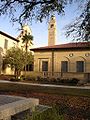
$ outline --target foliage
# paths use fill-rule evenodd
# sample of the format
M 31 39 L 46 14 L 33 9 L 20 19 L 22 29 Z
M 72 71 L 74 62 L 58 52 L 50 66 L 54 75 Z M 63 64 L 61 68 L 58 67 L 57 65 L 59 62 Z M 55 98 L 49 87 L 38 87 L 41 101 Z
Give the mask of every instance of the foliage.
M 33 43 L 32 44 L 33 38 L 33 36 L 29 34 L 30 35 L 25 34 L 22 39 L 23 41 L 24 44 L 25 42 L 25 47 L 26 53 L 30 44 L 31 46 Z
M 60 114 L 59 107 L 57 106 L 52 107 L 54 108 L 49 108 L 49 109 L 42 112 L 37 112 L 39 113 L 35 112 L 33 113 L 31 117 L 27 116 L 27 119 L 24 120 L 64 120 L 63 115 Z
M 42 84 L 49 84 L 62 85 L 67 85 L 72 86 L 70 85 L 74 86 L 77 85 L 80 80 L 76 78 L 53 78 L 45 77 L 37 76 L 37 81 L 34 82 L 38 82 Z
M 64 12 L 64 9 L 65 5 L 66 5 L 74 0 L 37 0 L 39 1 L 35 0 L 1 0 L 0 5 L 0 15 L 5 14 L 7 14 L 11 16 L 11 20 L 15 22 L 15 21 L 19 21 L 21 23 L 26 20 L 32 21 L 32 19 L 34 19 L 38 20 L 42 22 L 43 18 L 47 18 L 50 14 L 57 12 L 59 14 Z M 18 18 L 17 16 L 18 13 Z
M 73 36 L 73 40 L 80 41 L 81 40 L 82 41 L 86 41 L 90 42 L 90 0 L 83 0 L 84 1 L 81 0 L 82 4 L 81 2 L 81 10 L 83 8 L 82 13 L 78 16 L 80 17 L 77 17 L 75 21 L 74 21 L 68 25 L 66 27 L 66 36 L 68 37 L 69 36 Z M 85 5 L 83 6 L 84 2 L 85 1 Z
M 34 113 L 30 118 L 28 114 L 27 117 L 25 120 L 62 120 L 66 119 L 64 120 L 69 120 L 73 118 L 73 119 L 77 120 L 78 118 L 81 119 L 88 119 L 90 118 L 89 111 L 88 109 L 82 106 L 82 108 L 79 104 L 77 109 L 77 107 L 76 107 L 78 103 L 77 102 L 76 104 L 76 99 L 75 98 L 73 102 L 71 98 L 71 101 L 69 98 L 68 101 L 64 99 L 63 101 L 58 101 L 63 103 L 56 103 L 52 108 L 40 113 Z M 82 105 L 84 103 L 84 106 L 86 106 L 84 102 L 84 101 L 82 101 Z M 79 102 L 81 101 L 80 97 L 79 100 L 77 100 Z M 87 102 L 86 104 L 88 104 Z
M 5 64 L 10 65 L 12 69 L 13 67 L 15 70 L 15 75 L 18 76 L 20 75 L 21 70 L 23 70 L 23 69 L 27 62 L 28 63 L 32 63 L 33 61 L 33 57 L 31 53 L 27 53 L 27 56 L 26 53 L 19 48 L 17 47 L 18 48 L 13 47 L 11 48 L 10 49 L 6 51 L 6 55 L 4 57 L 4 61 L 3 59 L 4 63 Z
M 29 46 L 33 44 L 32 42 L 33 40 L 33 36 L 29 34 L 25 34 L 22 38 L 24 44 L 25 42 L 25 48 L 26 56 L 28 56 L 28 53 L 27 53 L 29 49 L 30 52 L 29 47 Z M 26 61 L 25 70 L 25 77 L 26 75 L 26 66 L 28 63 Z
M 86 41 L 90 41 L 90 0 L 1 0 L 0 5 L 0 15 L 9 15 L 10 18 L 11 16 L 11 21 L 15 22 L 17 21 L 22 25 L 23 22 L 27 21 L 32 22 L 32 20 L 34 20 L 42 22 L 43 19 L 50 18 L 48 17 L 52 15 L 50 14 L 56 14 L 54 13 L 62 14 L 64 13 L 66 5 L 70 3 L 77 2 L 79 7 L 80 5 L 81 7 L 81 14 L 80 16 L 76 18 L 77 19 L 65 28 L 67 29 L 66 36 L 68 36 L 72 35 L 74 40 L 80 41 L 78 40 Z M 83 7 L 83 11 L 82 9 Z

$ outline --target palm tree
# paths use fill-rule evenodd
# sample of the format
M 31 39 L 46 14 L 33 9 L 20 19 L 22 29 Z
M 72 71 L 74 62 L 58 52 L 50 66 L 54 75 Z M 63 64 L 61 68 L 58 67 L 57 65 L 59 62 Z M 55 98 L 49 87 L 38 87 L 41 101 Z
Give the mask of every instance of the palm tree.
M 34 45 L 33 44 L 32 40 L 33 42 L 33 36 L 29 34 L 25 34 L 22 38 L 23 42 L 21 43 L 25 43 L 25 47 L 26 55 L 27 57 L 28 52 L 28 48 L 30 45 Z M 25 69 L 25 78 L 26 76 L 26 68 L 27 64 L 26 62 Z
M 29 34 L 27 34 L 29 35 L 25 34 L 22 39 L 24 41 L 21 43 L 25 43 L 25 49 L 26 53 L 27 53 L 29 45 L 33 45 L 32 40 L 33 42 L 33 36 Z

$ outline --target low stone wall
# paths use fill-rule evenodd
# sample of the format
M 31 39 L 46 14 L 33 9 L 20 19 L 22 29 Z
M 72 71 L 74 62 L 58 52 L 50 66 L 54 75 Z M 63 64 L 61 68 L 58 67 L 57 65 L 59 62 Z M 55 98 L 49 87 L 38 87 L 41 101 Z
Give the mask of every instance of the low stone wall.
M 32 111 L 36 110 L 35 109 L 35 106 L 39 105 L 39 100 L 38 99 L 30 98 L 19 97 L 4 95 L 0 95 L 0 120 L 11 120 L 11 117 L 14 116 L 14 115 L 29 109 Z

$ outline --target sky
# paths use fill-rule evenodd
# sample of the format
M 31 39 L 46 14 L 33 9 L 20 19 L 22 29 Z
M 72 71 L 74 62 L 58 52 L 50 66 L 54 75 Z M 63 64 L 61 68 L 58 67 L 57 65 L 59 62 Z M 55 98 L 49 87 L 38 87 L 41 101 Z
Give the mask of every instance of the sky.
M 70 42 L 72 42 L 72 41 L 71 37 L 67 38 L 66 39 L 64 32 L 65 34 L 65 30 L 64 27 L 74 20 L 76 17 L 78 13 L 77 8 L 77 4 L 75 3 L 72 4 L 74 5 L 68 5 L 65 9 L 65 15 L 55 15 L 56 19 L 57 29 L 57 39 L 56 44 L 62 44 Z M 35 47 L 46 46 L 48 45 L 48 25 L 47 20 L 45 20 L 41 23 L 37 22 L 32 22 L 32 24 L 29 23 L 29 25 L 32 31 L 32 35 L 34 36 L 34 40 L 33 40 Z M 17 29 L 21 26 L 17 23 L 14 23 L 14 26 L 10 21 L 10 19 L 6 16 L 0 16 L 0 31 L 2 31 L 14 37 L 17 37 L 19 35 L 20 31 Z

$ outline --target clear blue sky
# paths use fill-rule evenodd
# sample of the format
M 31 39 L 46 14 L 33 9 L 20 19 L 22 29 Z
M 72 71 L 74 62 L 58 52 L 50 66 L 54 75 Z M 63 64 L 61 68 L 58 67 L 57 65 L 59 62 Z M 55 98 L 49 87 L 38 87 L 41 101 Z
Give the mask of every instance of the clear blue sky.
M 56 15 L 57 29 L 57 40 L 56 44 L 60 44 L 70 42 L 72 41 L 71 38 L 69 38 L 67 39 L 64 34 L 65 30 L 63 29 L 65 26 L 66 25 L 72 21 L 77 15 L 79 13 L 75 10 L 77 9 L 77 4 L 74 3 L 73 5 L 68 5 L 65 10 L 65 14 L 64 16 L 60 15 L 58 15 L 60 16 Z M 32 31 L 32 33 L 34 37 L 34 45 L 37 46 L 47 46 L 48 42 L 48 24 L 46 20 L 45 19 L 42 23 L 36 22 L 38 23 L 33 22 L 32 24 L 29 24 Z M 11 23 L 9 18 L 5 16 L 1 17 L 0 18 L 0 30 L 7 33 L 8 34 L 9 34 L 14 37 L 17 37 L 19 35 L 20 31 L 18 31 L 19 26 L 20 27 L 18 23 L 15 23 L 14 26 L 11 24 L 13 23 Z

